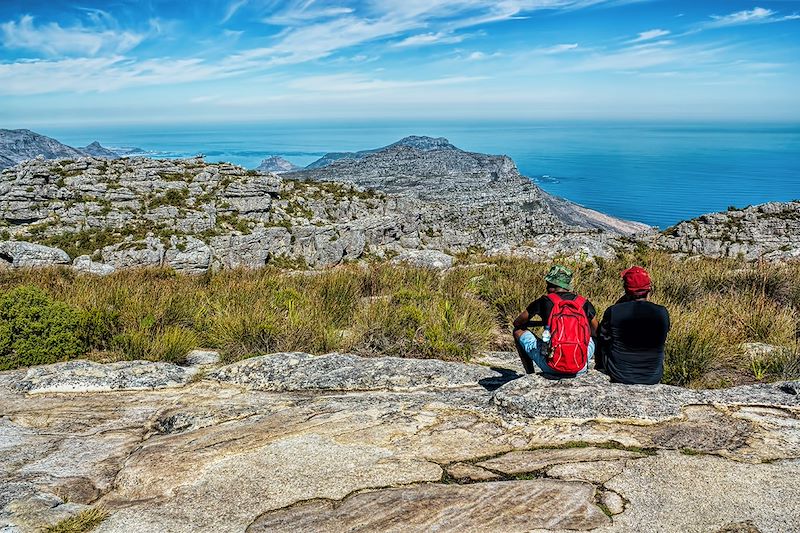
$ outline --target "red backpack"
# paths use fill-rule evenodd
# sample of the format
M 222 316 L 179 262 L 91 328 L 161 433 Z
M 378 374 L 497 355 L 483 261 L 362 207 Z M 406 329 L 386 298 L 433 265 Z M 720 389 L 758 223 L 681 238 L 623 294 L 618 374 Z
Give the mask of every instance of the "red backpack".
M 585 298 L 578 296 L 573 300 L 562 299 L 557 293 L 551 293 L 547 296 L 553 304 L 553 308 L 549 316 L 548 323 L 551 333 L 551 345 L 548 366 L 559 373 L 566 374 L 575 374 L 585 368 L 587 364 L 590 335 L 589 321 L 584 309 Z

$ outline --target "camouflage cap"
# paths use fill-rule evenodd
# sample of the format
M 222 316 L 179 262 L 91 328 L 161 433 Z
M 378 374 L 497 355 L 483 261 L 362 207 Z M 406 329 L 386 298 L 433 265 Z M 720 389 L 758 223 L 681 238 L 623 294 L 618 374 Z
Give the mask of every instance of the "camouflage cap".
M 545 281 L 551 284 L 568 290 L 572 290 L 572 285 L 573 271 L 561 265 L 554 265 L 545 277 Z

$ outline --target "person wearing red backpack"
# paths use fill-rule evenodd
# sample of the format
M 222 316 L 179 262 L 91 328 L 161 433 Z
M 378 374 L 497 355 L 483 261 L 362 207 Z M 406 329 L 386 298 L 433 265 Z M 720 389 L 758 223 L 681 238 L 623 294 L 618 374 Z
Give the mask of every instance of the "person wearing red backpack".
M 573 292 L 572 285 L 573 272 L 564 266 L 554 265 L 544 279 L 547 284 L 547 293 L 530 304 L 514 321 L 514 336 L 516 346 L 526 372 L 531 374 L 538 366 L 544 376 L 552 378 L 574 377 L 587 372 L 589 362 L 593 357 L 595 346 L 593 338 L 596 334 L 598 326 L 597 313 L 592 303 L 583 297 Z M 544 342 L 527 329 L 532 325 L 540 325 L 545 327 Z M 541 321 L 532 322 L 534 316 L 540 317 Z

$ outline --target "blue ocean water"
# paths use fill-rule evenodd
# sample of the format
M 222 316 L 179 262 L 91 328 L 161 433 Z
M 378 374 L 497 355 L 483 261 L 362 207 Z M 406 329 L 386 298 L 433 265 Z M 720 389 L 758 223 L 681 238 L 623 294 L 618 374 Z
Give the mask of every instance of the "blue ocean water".
M 142 148 L 162 157 L 184 157 L 203 152 L 209 161 L 228 161 L 253 168 L 268 155 L 278 155 L 303 166 L 330 151 L 354 151 L 383 146 L 411 134 L 447 137 L 456 146 L 471 151 L 510 155 L 523 173 L 550 192 L 609 214 L 662 227 L 705 213 L 770 201 L 785 201 L 800 198 L 800 124 L 746 124 L 728 123 L 706 124 L 663 123 L 658 124 L 578 122 L 523 123 L 396 122 L 364 123 L 294 123 L 63 128 L 35 128 L 42 133 L 74 146 L 83 146 L 97 139 L 105 146 Z

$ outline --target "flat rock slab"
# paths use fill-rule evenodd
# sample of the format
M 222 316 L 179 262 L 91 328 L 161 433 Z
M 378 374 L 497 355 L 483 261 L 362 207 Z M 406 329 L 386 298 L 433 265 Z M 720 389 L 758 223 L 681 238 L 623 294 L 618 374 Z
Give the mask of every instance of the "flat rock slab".
M 627 385 L 610 383 L 608 377 L 598 372 L 590 372 L 585 376 L 570 379 L 552 380 L 536 374 L 512 381 L 494 392 L 493 402 L 506 411 L 530 417 L 542 418 L 609 419 L 655 421 L 665 420 L 679 416 L 683 408 L 689 405 L 768 405 L 778 407 L 800 407 L 800 384 L 794 382 L 752 385 L 715 390 L 695 390 L 667 385 Z
M 491 482 L 467 485 L 428 484 L 411 487 L 360 493 L 349 497 L 341 502 L 315 501 L 262 515 L 247 529 L 249 533 L 271 533 L 305 531 L 326 532 L 451 532 L 480 531 L 525 532 L 537 529 L 576 530 L 590 530 L 611 522 L 594 503 L 595 487 L 589 484 L 551 480 L 531 480 L 525 481 Z
M 786 533 L 800 531 L 800 461 L 793 460 L 764 464 L 749 464 L 733 462 L 715 456 L 687 455 L 671 451 L 629 462 L 623 472 L 606 483 L 606 487 L 623 496 L 629 501 L 624 513 L 614 517 L 615 529 L 621 531 L 656 531 L 682 533 L 701 533 L 721 531 L 743 531 L 740 529 L 724 529 L 732 523 L 748 522 L 762 532 Z
M 66 362 L 32 368 L 28 369 L 26 374 L 13 385 L 16 390 L 29 393 L 99 392 L 119 390 L 148 390 L 184 386 L 191 378 L 197 370 L 163 362 L 129 361 L 103 364 L 82 360 L 74 360 Z
M 513 451 L 492 459 L 478 463 L 477 466 L 511 475 L 527 473 L 543 469 L 549 466 L 558 464 L 594 461 L 636 458 L 644 456 L 638 453 L 624 450 L 589 447 L 577 447 L 575 448 L 553 449 L 542 449 L 522 451 Z
M 361 391 L 374 390 L 407 391 L 469 387 L 477 387 L 482 383 L 495 383 L 503 375 L 490 369 L 479 366 L 433 360 L 409 359 L 389 357 L 364 358 L 348 354 L 332 354 L 317 356 L 304 353 L 278 353 L 244 360 L 222 368 L 210 374 L 211 379 L 241 385 L 253 390 L 274 391 L 328 390 L 335 391 Z

